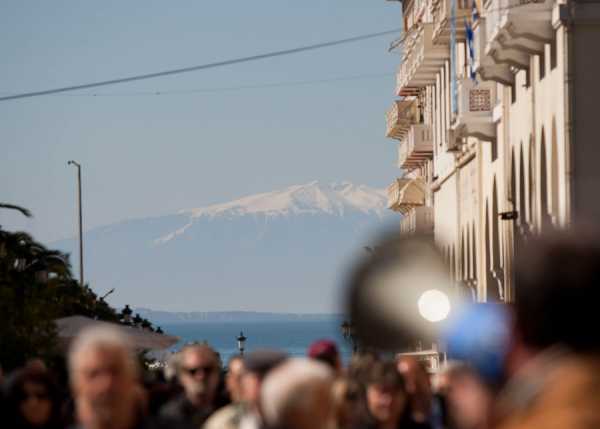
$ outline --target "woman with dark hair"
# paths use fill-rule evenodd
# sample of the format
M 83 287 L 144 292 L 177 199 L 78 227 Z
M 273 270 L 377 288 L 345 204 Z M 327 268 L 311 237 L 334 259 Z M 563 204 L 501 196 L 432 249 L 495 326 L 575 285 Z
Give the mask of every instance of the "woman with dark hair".
M 365 394 L 365 403 L 368 417 L 361 427 L 367 429 L 428 429 L 430 425 L 417 423 L 412 419 L 404 379 L 397 370 L 395 362 L 391 360 L 372 360 L 367 368 L 363 369 L 361 376 Z
M 23 429 L 27 428 L 46 429 L 54 429 L 61 428 L 61 400 L 59 391 L 52 377 L 47 370 L 34 366 L 28 366 L 13 373 L 6 382 L 5 389 L 5 409 L 9 423 L 7 427 Z

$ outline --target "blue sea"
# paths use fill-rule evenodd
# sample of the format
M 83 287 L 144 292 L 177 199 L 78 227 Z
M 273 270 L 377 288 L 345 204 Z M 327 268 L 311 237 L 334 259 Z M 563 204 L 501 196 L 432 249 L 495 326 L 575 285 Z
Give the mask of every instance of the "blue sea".
M 205 341 L 219 352 L 224 365 L 232 355 L 239 353 L 237 346 L 237 338 L 241 330 L 247 339 L 245 347 L 245 353 L 262 348 L 272 348 L 284 351 L 294 357 L 306 356 L 307 349 L 312 342 L 319 339 L 332 339 L 337 343 L 341 353 L 343 362 L 347 363 L 351 355 L 351 345 L 343 338 L 340 328 L 341 321 L 333 320 L 307 320 L 272 322 L 274 321 L 254 322 L 213 322 L 166 324 L 161 327 L 166 333 L 180 337 L 181 341 L 173 347 L 174 351 L 189 342 L 201 342 Z

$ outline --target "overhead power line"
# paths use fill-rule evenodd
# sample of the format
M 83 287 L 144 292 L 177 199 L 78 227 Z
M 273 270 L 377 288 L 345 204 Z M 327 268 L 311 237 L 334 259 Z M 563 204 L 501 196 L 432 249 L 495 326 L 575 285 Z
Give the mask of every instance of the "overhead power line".
M 56 96 L 73 97 L 120 97 L 143 96 L 180 95 L 206 93 L 217 93 L 242 90 L 251 89 L 257 89 L 291 87 L 304 86 L 318 84 L 370 79 L 394 76 L 394 73 L 389 73 L 367 74 L 344 76 L 311 80 L 291 81 L 284 81 L 269 83 L 208 88 L 162 90 L 133 91 L 98 93 L 70 93 L 56 94 Z
M 400 28 L 396 29 L 327 42 L 261 54 L 188 67 L 157 72 L 120 78 L 90 83 L 62 87 L 52 89 L 14 94 L 0 97 L 0 101 L 5 101 L 47 95 L 77 90 L 117 84 L 185 73 L 241 63 L 255 61 L 274 57 L 294 54 L 307 51 L 360 41 L 400 32 Z

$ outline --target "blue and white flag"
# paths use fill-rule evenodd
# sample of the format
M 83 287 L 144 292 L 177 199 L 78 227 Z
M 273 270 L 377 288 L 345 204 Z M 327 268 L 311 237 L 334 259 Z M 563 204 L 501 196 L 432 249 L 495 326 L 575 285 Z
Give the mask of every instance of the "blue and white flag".
M 476 0 L 472 0 L 471 15 L 471 19 L 470 23 L 465 17 L 464 23 L 465 23 L 466 38 L 468 51 L 469 77 L 470 79 L 476 81 L 476 74 L 473 65 L 475 60 L 474 47 L 474 38 L 473 25 L 479 18 L 479 14 L 477 6 Z
M 465 24 L 466 37 L 468 54 L 469 76 L 470 80 L 475 80 L 476 76 L 475 75 L 475 71 L 473 66 L 474 62 L 474 36 L 473 29 L 471 23 L 465 18 L 464 22 Z

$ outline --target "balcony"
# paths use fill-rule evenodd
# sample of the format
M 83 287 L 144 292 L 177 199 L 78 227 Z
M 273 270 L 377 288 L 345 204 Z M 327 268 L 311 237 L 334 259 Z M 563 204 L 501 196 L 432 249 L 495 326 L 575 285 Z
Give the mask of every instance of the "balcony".
M 424 206 L 420 206 L 409 211 L 405 214 L 400 223 L 400 229 L 402 234 L 432 234 L 434 230 L 434 218 L 433 207 Z
M 411 171 L 423 165 L 427 160 L 432 158 L 433 152 L 432 134 L 430 125 L 420 124 L 415 124 L 410 127 L 405 138 L 398 148 L 398 167 L 406 171 Z
M 423 180 L 419 178 L 415 179 L 397 179 L 387 188 L 388 196 L 388 209 L 405 214 L 414 208 L 424 206 L 426 195 L 426 186 Z
M 474 61 L 473 68 L 478 73 L 482 80 L 498 82 L 504 85 L 513 85 L 515 77 L 508 64 L 496 63 L 493 58 L 486 55 L 487 37 L 487 25 L 486 18 L 480 17 L 475 23 L 473 29 L 473 39 Z
M 429 9 L 428 4 L 429 0 L 415 0 L 411 1 L 408 1 L 403 4 L 403 9 L 405 5 L 407 7 L 403 11 L 403 15 L 405 18 L 406 30 L 410 29 L 419 22 L 426 21 L 430 20 L 428 15 Z
M 432 39 L 433 27 L 433 23 L 425 23 L 417 25 L 405 35 L 403 40 L 398 46 L 402 51 L 403 58 L 397 74 L 397 81 L 396 94 L 400 96 L 416 95 L 421 87 L 434 84 L 440 68 L 449 57 L 449 46 L 435 46 Z
M 486 37 L 487 41 L 486 52 L 497 64 L 507 64 L 520 69 L 529 68 L 529 56 L 533 54 L 540 54 L 544 52 L 544 44 L 553 41 L 554 31 L 552 27 L 552 12 L 555 0 L 489 0 L 485 3 L 484 11 L 487 21 Z
M 432 0 L 431 11 L 433 26 L 433 42 L 437 44 L 449 44 L 451 37 L 451 5 L 453 0 Z M 464 24 L 464 19 L 469 17 L 471 13 L 470 1 L 466 0 L 455 0 L 456 8 L 455 16 L 456 28 L 456 41 L 463 41 L 467 38 Z
M 455 132 L 455 136 L 460 137 L 475 137 L 482 140 L 491 141 L 495 140 L 496 136 L 496 127 L 493 120 L 493 109 L 496 102 L 496 82 L 481 82 L 477 83 L 469 79 L 461 79 L 458 83 L 458 99 L 457 112 L 451 127 Z
M 419 114 L 417 102 L 413 99 L 408 99 L 406 100 L 399 100 L 395 101 L 391 109 L 386 114 L 386 137 L 400 140 L 404 139 L 411 125 L 419 122 Z

